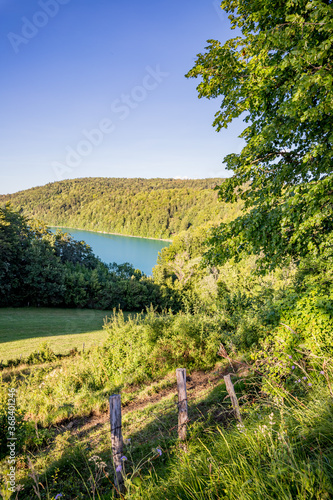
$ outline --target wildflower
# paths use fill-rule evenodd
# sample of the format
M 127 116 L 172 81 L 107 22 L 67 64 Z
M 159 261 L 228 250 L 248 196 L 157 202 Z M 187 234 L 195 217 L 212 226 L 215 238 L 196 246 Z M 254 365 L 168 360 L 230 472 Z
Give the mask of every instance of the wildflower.
M 122 465 L 121 464 L 116 467 L 116 472 L 120 472 L 122 469 Z
M 57 500 L 63 496 L 60 492 L 59 495 L 58 493 L 55 497 L 55 500 Z
M 160 448 L 156 448 L 156 450 L 161 457 L 162 454 L 162 450 Z
M 305 377 L 302 377 L 303 380 L 307 380 L 307 377 L 303 376 Z
M 126 461 L 127 459 L 127 457 L 126 456 L 122 456 L 121 459 L 122 461 Z
M 300 379 L 296 382 L 300 383 L 301 381 L 301 379 Z
M 324 375 L 326 373 L 323 371 L 324 370 L 320 371 L 320 374 Z
M 292 359 L 292 356 L 290 355 L 287 357 L 290 359 Z
M 295 368 L 295 366 L 293 364 L 291 368 L 292 368 L 293 371 Z
M 308 385 L 311 386 L 312 386 L 312 383 L 309 382 Z

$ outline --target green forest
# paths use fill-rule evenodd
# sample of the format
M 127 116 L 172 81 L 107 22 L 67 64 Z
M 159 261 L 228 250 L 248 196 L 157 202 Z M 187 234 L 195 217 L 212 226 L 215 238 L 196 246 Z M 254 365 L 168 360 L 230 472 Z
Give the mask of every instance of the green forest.
M 161 309 L 166 306 L 163 295 L 153 281 L 127 263 L 119 264 L 106 264 L 94 255 L 90 247 L 83 241 L 76 241 L 70 235 L 59 230 L 54 234 L 45 226 L 14 211 L 7 205 L 0 209 L 0 305 L 8 307 L 69 307 L 107 309 L 118 307 L 133 311 L 140 311 L 149 303 Z
M 168 239 L 192 226 L 196 227 L 208 223 L 217 223 L 230 217 L 230 210 L 222 204 L 216 204 L 218 194 L 213 188 L 221 183 L 222 179 L 199 179 L 195 180 L 159 179 L 88 178 L 60 181 L 9 195 L 0 195 L 0 203 L 10 202 L 13 207 L 22 209 L 25 215 L 40 219 L 51 226 L 75 227 L 77 228 L 153 238 Z
M 231 175 L 225 179 L 183 180 L 161 179 L 78 179 L 59 182 L 1 197 L 0 222 L 0 313 L 14 306 L 24 315 L 23 306 L 41 311 L 44 307 L 114 311 L 104 322 L 105 342 L 88 348 L 78 344 L 67 353 L 57 353 L 45 342 L 27 355 L 1 362 L 0 411 L 0 493 L 4 499 L 133 500 L 322 500 L 333 498 L 333 100 L 333 17 L 331 1 L 246 2 L 225 0 L 221 3 L 238 35 L 223 44 L 212 39 L 197 57 L 186 78 L 198 78 L 197 96 L 218 101 L 213 126 L 221 133 L 235 117 L 244 118 L 244 149 L 223 159 Z M 172 238 L 172 244 L 161 251 L 151 279 L 128 265 L 104 264 L 84 242 L 78 242 L 60 231 L 53 235 L 46 227 L 50 224 L 160 238 Z M 8 488 L 8 394 L 17 394 L 16 432 L 16 491 Z M 117 459 L 110 448 L 109 395 L 121 394 L 123 447 Z M 178 401 L 175 369 L 186 368 L 188 387 L 186 399 Z M 179 439 L 178 412 L 184 400 L 189 408 L 186 440 Z M 231 397 L 224 377 L 230 375 L 238 404 Z

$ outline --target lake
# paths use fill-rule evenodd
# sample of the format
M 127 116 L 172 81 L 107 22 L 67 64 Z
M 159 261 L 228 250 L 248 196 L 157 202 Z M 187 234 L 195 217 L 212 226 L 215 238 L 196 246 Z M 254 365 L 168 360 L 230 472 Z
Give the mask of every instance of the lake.
M 133 265 L 135 269 L 139 269 L 148 276 L 152 274 L 152 269 L 156 264 L 159 251 L 172 243 L 165 241 L 109 234 L 98 233 L 96 232 L 62 227 L 61 231 L 70 233 L 76 240 L 83 240 L 90 245 L 95 255 L 99 257 L 103 262 L 108 263 L 116 262 L 117 264 L 121 264 L 128 262 Z M 55 227 L 48 228 L 53 232 L 57 232 Z

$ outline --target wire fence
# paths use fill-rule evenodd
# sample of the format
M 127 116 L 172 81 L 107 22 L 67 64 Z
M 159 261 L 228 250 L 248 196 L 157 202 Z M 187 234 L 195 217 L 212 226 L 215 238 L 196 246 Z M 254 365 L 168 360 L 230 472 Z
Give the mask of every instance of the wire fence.
M 186 415 L 185 422 L 179 423 L 179 414 L 184 400 L 171 401 L 170 403 L 164 403 L 162 398 L 155 403 L 158 404 L 163 402 L 163 406 L 156 411 L 151 409 L 147 416 L 139 419 L 135 422 L 136 427 L 141 429 L 143 424 L 149 421 L 150 425 L 160 421 L 161 428 L 158 433 L 151 432 L 149 437 L 143 439 L 138 436 L 138 440 L 135 444 L 139 446 L 158 440 L 159 435 L 165 441 L 165 433 L 176 442 L 179 437 L 179 431 L 182 426 L 187 426 L 195 422 L 203 422 L 207 420 L 212 420 L 212 412 L 203 413 L 203 405 L 206 409 L 205 403 L 201 402 L 197 403 L 193 400 L 186 398 Z M 48 453 L 53 451 L 58 453 L 68 451 L 69 447 L 75 447 L 85 445 L 84 438 L 89 438 L 89 448 L 93 448 L 96 443 L 97 446 L 101 438 L 107 435 L 111 437 L 112 430 L 107 419 L 99 423 L 104 426 L 108 425 L 108 429 L 97 430 L 95 435 L 91 438 L 91 434 L 97 428 L 94 426 L 83 430 L 78 427 L 73 429 L 72 422 L 61 427 L 56 437 L 63 434 L 67 431 L 71 431 L 71 441 L 61 446 L 56 439 L 39 450 L 39 452 Z M 229 392 L 218 405 L 214 404 L 215 410 L 213 417 L 216 423 L 221 420 L 227 422 L 234 416 L 239 419 L 239 414 L 233 405 L 229 404 L 225 405 L 225 401 L 231 397 Z M 174 423 L 170 426 L 163 421 L 163 417 L 169 420 L 172 415 L 176 421 L 178 415 L 178 422 Z M 191 440 L 193 436 L 187 436 L 185 440 Z M 240 382 L 244 379 L 238 379 L 234 385 Z M 233 392 L 233 398 L 237 400 L 236 394 Z M 120 424 L 121 428 L 126 427 L 126 422 L 124 426 Z M 173 398 L 176 398 L 177 394 L 175 392 Z M 36 432 L 38 438 L 38 430 L 36 426 Z M 104 415 L 109 415 L 109 410 Z M 136 434 L 141 434 L 138 429 Z M 170 396 L 171 392 L 164 397 Z
M 37 492 L 39 488 L 41 477 L 45 477 L 46 485 L 48 476 L 63 461 L 67 463 L 75 457 L 73 466 L 82 479 L 81 472 L 87 476 L 87 484 L 94 493 L 104 477 L 115 490 L 116 496 L 125 490 L 125 483 L 128 477 L 140 468 L 140 470 L 153 466 L 151 460 L 157 460 L 162 453 L 169 457 L 177 447 L 186 453 L 188 449 L 187 444 L 193 439 L 197 439 L 198 428 L 194 428 L 194 433 L 187 434 L 188 427 L 196 422 L 202 422 L 203 428 L 199 425 L 199 432 L 206 431 L 213 432 L 212 424 L 223 419 L 224 423 L 236 418 L 242 424 L 238 400 L 230 379 L 230 374 L 224 375 L 225 389 L 229 393 L 225 396 L 211 398 L 208 391 L 195 396 L 187 396 L 186 377 L 186 369 L 176 369 L 177 388 L 173 386 L 161 395 L 161 397 L 153 401 L 158 407 L 149 410 L 147 415 L 122 424 L 122 408 L 128 415 L 137 409 L 147 411 L 146 405 L 141 406 L 141 400 L 131 412 L 125 406 L 121 408 L 121 394 L 110 396 L 109 411 L 94 425 L 94 415 L 90 421 L 84 421 L 89 426 L 81 425 L 83 418 L 58 427 L 56 436 L 45 445 L 37 446 L 37 453 L 29 452 L 24 465 L 32 482 L 28 487 Z M 111 460 L 106 458 L 102 459 L 100 455 L 105 456 L 104 439 L 107 435 L 111 448 Z M 40 467 L 40 458 L 47 455 L 47 467 L 40 473 L 35 470 Z M 153 444 L 148 461 L 144 455 L 147 451 L 147 447 L 140 450 L 141 445 Z M 77 460 L 86 464 L 80 473 L 75 466 Z M 123 440 L 122 429 L 128 430 L 131 439 Z M 112 410 L 115 400 L 120 404 L 117 412 Z M 18 485 L 17 495 L 25 487 Z M 62 442 L 60 437 L 70 430 Z M 36 434 L 39 442 L 39 431 L 36 424 Z M 126 472 L 123 460 L 127 461 Z M 198 387 L 204 387 L 201 380 Z M 239 378 L 235 384 L 243 381 Z M 128 454 L 129 460 L 124 454 Z M 101 425 L 102 429 L 96 428 Z

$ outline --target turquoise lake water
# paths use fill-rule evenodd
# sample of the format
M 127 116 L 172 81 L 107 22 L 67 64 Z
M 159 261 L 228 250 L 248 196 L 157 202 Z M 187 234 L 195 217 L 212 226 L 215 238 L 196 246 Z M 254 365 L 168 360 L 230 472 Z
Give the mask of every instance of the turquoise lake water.
M 92 231 L 88 231 L 68 228 L 61 228 L 62 231 L 70 233 L 76 240 L 83 240 L 90 245 L 93 251 L 103 262 L 108 263 L 116 262 L 117 264 L 121 264 L 128 262 L 136 268 L 141 270 L 147 275 L 152 275 L 152 269 L 156 264 L 159 251 L 163 248 L 170 245 L 170 242 L 149 239 L 98 233 Z M 57 228 L 50 227 L 51 231 L 55 232 Z

